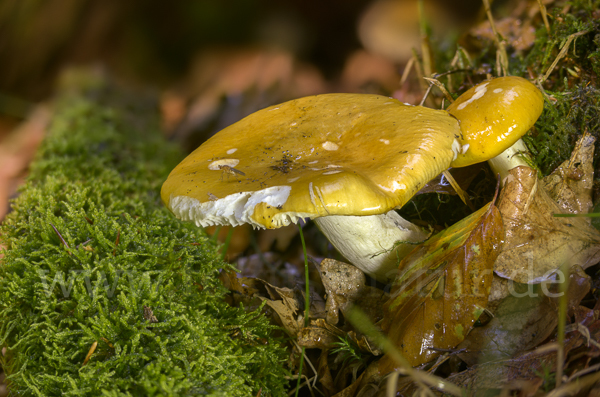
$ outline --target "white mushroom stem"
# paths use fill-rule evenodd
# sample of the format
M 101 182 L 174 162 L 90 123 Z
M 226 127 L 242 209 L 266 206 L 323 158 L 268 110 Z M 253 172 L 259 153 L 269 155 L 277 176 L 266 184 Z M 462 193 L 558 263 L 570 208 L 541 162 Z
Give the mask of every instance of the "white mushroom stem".
M 506 177 L 507 177 L 510 170 L 518 166 L 530 166 L 531 162 L 526 162 L 530 152 L 523 141 L 520 138 L 518 141 L 499 155 L 489 160 L 488 163 L 495 175 L 500 174 L 502 185 Z
M 404 219 L 393 210 L 385 214 L 368 216 L 328 216 L 314 219 L 319 228 L 337 250 L 351 263 L 369 275 L 382 282 L 388 282 L 396 277 L 399 262 L 419 243 L 425 240 L 430 235 L 420 228 Z

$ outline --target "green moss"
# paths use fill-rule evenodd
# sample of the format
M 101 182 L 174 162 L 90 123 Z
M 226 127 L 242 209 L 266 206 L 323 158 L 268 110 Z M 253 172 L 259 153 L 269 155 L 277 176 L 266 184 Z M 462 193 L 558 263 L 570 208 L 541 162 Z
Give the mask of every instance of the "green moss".
M 535 162 L 542 171 L 543 175 L 547 175 L 563 162 L 569 158 L 577 140 L 586 131 L 599 138 L 600 120 L 598 116 L 600 112 L 600 90 L 591 85 L 585 84 L 577 84 L 567 91 L 559 92 L 546 92 L 557 100 L 553 103 L 546 102 L 542 115 L 536 124 L 535 130 L 524 138 L 534 157 Z M 597 155 L 594 162 L 597 163 Z
M 21 395 L 216 395 L 239 396 L 256 395 L 262 388 L 262 395 L 283 395 L 286 372 L 283 367 L 286 352 L 271 335 L 273 328 L 259 312 L 246 313 L 243 309 L 228 306 L 223 300 L 226 290 L 217 279 L 219 270 L 227 265 L 220 261 L 216 248 L 200 229 L 176 220 L 160 203 L 159 186 L 181 155 L 164 141 L 153 123 L 139 123 L 149 117 L 138 115 L 139 110 L 121 104 L 117 110 L 78 98 L 71 98 L 58 105 L 48 136 L 32 168 L 30 177 L 1 228 L 2 242 L 6 247 L 0 268 L 0 344 L 8 349 L 2 364 L 12 391 Z M 84 366 L 86 356 L 95 342 L 98 346 Z
M 550 9 L 551 35 L 543 28 L 538 29 L 535 44 L 517 70 L 523 75 L 528 71 L 534 70 L 541 74 L 547 70 L 557 58 L 562 48 L 573 34 L 580 34 L 569 45 L 568 52 L 560 60 L 544 85 L 551 100 L 546 102 L 544 111 L 531 134 L 525 137 L 525 141 L 534 155 L 536 163 L 544 175 L 548 174 L 569 157 L 579 136 L 586 131 L 598 137 L 600 122 L 597 116 L 600 110 L 600 90 L 598 90 L 598 79 L 600 71 L 600 22 L 594 15 L 600 5 L 600 1 L 572 1 L 568 13 L 562 13 L 562 6 Z

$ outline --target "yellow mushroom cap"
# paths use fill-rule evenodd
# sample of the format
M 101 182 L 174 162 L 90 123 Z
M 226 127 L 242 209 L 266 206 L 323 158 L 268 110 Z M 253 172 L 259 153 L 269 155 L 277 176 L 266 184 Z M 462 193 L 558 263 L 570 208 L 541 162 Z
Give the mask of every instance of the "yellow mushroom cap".
M 299 218 L 313 218 L 330 215 L 371 215 L 384 213 L 403 205 L 426 183 L 448 167 L 460 149 L 458 138 L 460 130 L 457 120 L 444 111 L 408 105 L 384 96 L 357 94 L 327 94 L 301 98 L 258 111 L 217 133 L 193 152 L 172 171 L 161 190 L 161 197 L 169 209 L 180 219 L 193 221 L 200 226 L 249 223 L 256 227 L 275 228 L 297 222 Z
M 461 141 L 462 149 L 456 160 L 452 162 L 451 167 L 461 167 L 488 160 L 498 155 L 511 146 L 527 132 L 534 124 L 543 110 L 543 98 L 541 93 L 532 83 L 520 77 L 509 76 L 497 78 L 478 84 L 467 91 L 448 107 L 447 111 L 458 119 L 462 133 Z

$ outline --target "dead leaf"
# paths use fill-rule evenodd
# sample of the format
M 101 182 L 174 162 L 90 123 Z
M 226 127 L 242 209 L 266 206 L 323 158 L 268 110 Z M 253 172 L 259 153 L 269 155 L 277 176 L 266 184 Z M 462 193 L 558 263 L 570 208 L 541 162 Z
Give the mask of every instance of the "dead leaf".
M 388 0 L 378 0 L 370 3 L 360 18 L 358 32 L 362 45 L 372 53 L 379 54 L 397 63 L 404 63 L 411 57 L 415 48 L 420 48 L 422 41 L 419 24 L 419 5 L 416 1 Z M 424 13 L 428 21 L 428 27 L 432 30 L 430 34 L 438 40 L 442 40 L 446 37 L 449 30 L 462 30 L 465 21 L 475 14 L 476 9 L 471 7 L 459 13 L 450 12 L 452 7 L 446 7 L 447 3 L 442 1 L 423 1 Z
M 304 319 L 298 317 L 299 309 L 296 301 L 286 296 L 283 300 L 270 300 L 260 296 L 260 300 L 266 300 L 266 305 L 272 309 L 276 313 L 279 323 L 290 337 L 296 337 L 304 326 Z
M 378 356 L 382 354 L 382 350 L 365 336 L 356 334 L 355 331 L 349 331 L 347 334 L 351 341 L 355 343 L 359 347 L 360 351 L 371 354 L 375 356 Z
M 164 112 L 165 126 L 173 128 L 168 132 L 178 139 L 186 141 L 194 148 L 209 137 L 211 133 L 235 122 L 259 109 L 289 99 L 323 92 L 325 84 L 323 78 L 316 69 L 295 59 L 293 55 L 284 51 L 243 48 L 216 48 L 205 50 L 197 55 L 192 63 L 189 74 L 180 86 L 164 94 L 162 108 Z M 199 131 L 203 133 L 198 137 L 189 136 Z M 189 103 L 187 109 L 180 109 L 182 104 Z
M 500 276 L 521 283 L 539 283 L 548 277 L 565 262 L 571 265 L 580 265 L 584 269 L 600 261 L 600 234 L 583 218 L 574 217 L 564 218 L 554 217 L 553 214 L 562 213 L 559 207 L 548 195 L 538 182 L 536 171 L 528 167 L 521 166 L 510 170 L 498 204 L 506 232 L 506 239 L 502 251 L 495 264 L 495 272 Z
M 507 43 L 517 51 L 524 51 L 531 47 L 535 40 L 535 29 L 529 21 L 524 21 L 520 18 L 508 17 L 495 22 L 496 28 L 499 34 L 506 39 Z M 471 46 L 479 49 L 483 48 L 494 40 L 494 32 L 491 28 L 489 21 L 485 21 L 470 31 L 466 39 Z
M 270 252 L 262 252 L 260 253 L 241 257 L 237 259 L 236 267 L 240 270 L 240 275 L 246 277 L 258 277 L 272 285 L 295 285 L 303 276 L 297 266 L 284 260 L 281 254 Z
M 31 161 L 40 143 L 45 135 L 46 128 L 50 121 L 51 115 L 51 109 L 46 105 L 40 105 L 33 109 L 27 120 L 22 123 L 3 139 L 0 148 L 0 159 L 2 159 L 2 167 L 0 167 L 0 220 L 2 220 L 6 214 L 9 207 L 8 203 L 11 196 L 15 194 L 20 183 L 22 182 Z
M 232 305 L 237 306 L 241 301 L 245 307 L 251 308 L 258 305 L 256 301 L 260 302 L 265 301 L 267 306 L 273 310 L 272 317 L 291 337 L 295 338 L 298 334 L 304 325 L 304 321 L 299 300 L 302 296 L 293 289 L 276 287 L 263 280 L 256 278 L 237 277 L 235 272 L 221 272 L 220 279 L 227 288 L 234 293 Z
M 543 179 L 542 184 L 543 188 L 565 213 L 580 213 L 585 214 L 589 213 L 593 205 L 592 200 L 592 189 L 594 173 L 593 164 L 594 145 L 596 138 L 586 132 L 578 141 L 571 155 L 570 159 L 562 163 L 554 172 Z M 590 222 L 592 218 L 583 218 Z
M 522 354 L 510 359 L 485 363 L 472 366 L 468 370 L 450 376 L 447 380 L 459 386 L 468 388 L 475 395 L 483 395 L 486 389 L 502 389 L 507 385 L 511 385 L 526 381 L 536 380 L 546 371 L 555 371 L 557 359 L 556 349 L 557 343 L 553 341 L 532 351 Z M 565 334 L 564 351 L 566 356 L 575 349 L 587 345 L 587 336 L 576 330 Z M 581 325 L 588 329 L 590 337 L 597 340 L 600 335 L 600 322 L 596 316 L 588 316 Z
M 381 326 L 410 364 L 414 366 L 427 362 L 441 354 L 434 349 L 446 349 L 453 348 L 460 343 L 483 311 L 487 303 L 492 279 L 492 267 L 498 253 L 503 236 L 502 221 L 496 207 L 490 203 L 475 213 L 433 237 L 413 250 L 400 264 L 400 273 L 392 288 L 391 297 L 384 307 L 386 315 Z M 391 359 L 385 356 L 379 362 L 379 369 L 382 374 L 395 369 Z
M 557 298 L 561 295 L 558 290 L 558 283 L 547 285 L 518 284 L 506 279 L 508 284 L 509 296 L 502 300 L 499 305 L 494 311 L 494 318 L 487 324 L 481 327 L 475 327 L 457 349 L 466 349 L 468 353 L 463 353 L 458 356 L 470 366 L 494 360 L 506 359 L 522 353 L 539 345 L 551 335 L 558 323 Z M 570 311 L 574 311 L 590 288 L 590 279 L 580 267 L 576 267 L 570 275 L 569 287 L 567 293 Z
M 335 343 L 339 342 L 339 338 L 344 336 L 345 332 L 321 319 L 315 319 L 308 327 L 304 327 L 298 334 L 298 342 L 299 346 L 307 348 L 316 348 L 324 350 L 328 350 L 335 347 Z
M 339 87 L 337 89 L 341 92 L 355 92 L 379 94 L 384 95 L 394 91 L 398 87 L 398 83 L 400 76 L 396 67 L 392 61 L 382 56 L 360 49 L 351 54 L 347 59 L 340 77 Z
M 352 265 L 331 259 L 324 259 L 318 267 L 327 296 L 325 304 L 326 319 L 330 324 L 335 325 L 339 322 L 339 311 L 345 313 L 353 305 L 357 305 L 370 316 L 371 320 L 375 323 L 383 318 L 383 312 L 382 305 L 387 298 L 384 291 L 377 288 L 365 285 L 366 279 L 365 274 L 359 269 Z
M 328 361 L 329 352 L 324 350 L 319 357 L 317 364 L 317 377 L 325 395 L 326 396 L 331 396 L 335 393 L 336 389 L 331 373 Z

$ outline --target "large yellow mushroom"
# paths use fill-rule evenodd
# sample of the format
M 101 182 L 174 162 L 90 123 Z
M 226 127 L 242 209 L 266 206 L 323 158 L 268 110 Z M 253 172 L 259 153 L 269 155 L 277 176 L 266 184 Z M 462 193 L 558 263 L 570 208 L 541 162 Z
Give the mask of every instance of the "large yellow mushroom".
M 205 142 L 174 169 L 162 187 L 161 196 L 168 208 L 180 219 L 195 222 L 198 226 L 250 224 L 259 228 L 276 228 L 295 223 L 301 218 L 314 219 L 332 244 L 353 264 L 377 279 L 385 282 L 395 276 L 398 259 L 413 248 L 401 242 L 421 242 L 428 235 L 393 211 L 401 207 L 425 184 L 450 166 L 464 166 L 496 156 L 518 140 L 533 124 L 541 112 L 543 102 L 539 90 L 525 79 L 508 77 L 484 82 L 463 95 L 446 111 L 408 105 L 387 97 L 361 94 L 330 94 L 305 97 L 261 110 L 224 129 Z

